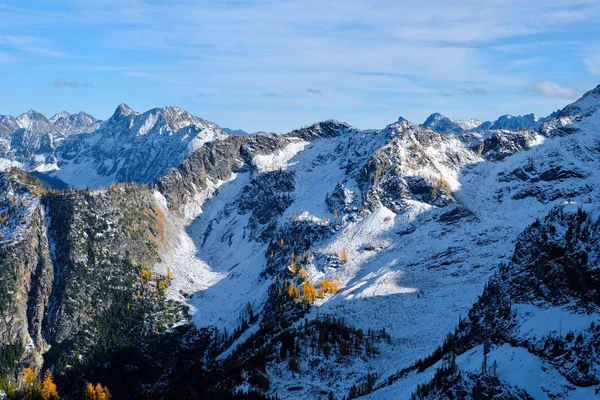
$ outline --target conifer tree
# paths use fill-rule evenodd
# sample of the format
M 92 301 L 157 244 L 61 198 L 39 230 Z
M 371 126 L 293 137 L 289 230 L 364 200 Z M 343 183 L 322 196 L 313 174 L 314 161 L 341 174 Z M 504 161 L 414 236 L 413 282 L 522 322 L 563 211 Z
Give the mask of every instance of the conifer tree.
M 58 400 L 59 397 L 56 384 L 54 383 L 52 375 L 50 370 L 46 370 L 44 376 L 42 384 L 42 395 L 44 400 Z

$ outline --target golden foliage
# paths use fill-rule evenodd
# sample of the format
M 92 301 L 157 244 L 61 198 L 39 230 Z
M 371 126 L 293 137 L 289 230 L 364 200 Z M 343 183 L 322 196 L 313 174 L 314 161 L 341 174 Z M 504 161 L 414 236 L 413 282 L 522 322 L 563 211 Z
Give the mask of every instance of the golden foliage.
M 281 239 L 280 242 L 280 246 L 283 248 L 285 244 L 285 243 L 284 239 Z
M 56 384 L 54 383 L 52 375 L 50 370 L 46 370 L 44 376 L 42 384 L 42 395 L 44 400 L 57 400 L 59 397 Z
M 30 387 L 35 379 L 36 378 L 36 374 L 31 368 L 27 367 L 28 368 L 25 368 L 21 374 L 21 377 L 24 382 L 26 387 Z
M 337 211 L 334 211 L 333 216 L 333 218 L 337 220 L 338 216 L 338 215 Z
M 321 286 L 325 294 L 326 293 L 336 293 L 339 289 L 339 287 L 337 283 L 326 279 L 321 281 Z
M 141 271 L 141 277 L 142 281 L 146 280 L 147 281 L 152 281 L 152 274 L 150 270 L 144 267 Z
M 93 384 L 88 382 L 85 387 L 85 400 L 110 400 L 112 397 L 107 387 L 103 386 L 98 382 L 95 387 Z
M 326 217 L 324 216 L 322 220 L 322 222 L 323 224 L 327 224 L 328 221 Z
M 305 269 L 306 268 L 301 267 L 299 271 L 299 275 L 302 279 L 306 279 L 307 275 L 307 273 Z
M 317 297 L 317 292 L 314 286 L 311 282 L 307 282 L 303 287 L 303 296 L 306 300 L 310 302 L 315 300 Z
M 347 250 L 348 249 L 344 248 L 341 253 L 340 256 L 341 261 L 345 263 L 348 262 L 348 255 Z
M 324 288 L 322 287 L 320 288 L 319 289 L 318 294 L 318 298 L 323 299 L 325 294 Z

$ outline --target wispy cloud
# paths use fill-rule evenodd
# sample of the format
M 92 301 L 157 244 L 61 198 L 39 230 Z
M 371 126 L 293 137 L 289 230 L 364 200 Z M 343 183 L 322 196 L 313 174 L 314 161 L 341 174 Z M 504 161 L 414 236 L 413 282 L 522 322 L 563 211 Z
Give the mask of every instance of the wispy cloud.
M 264 92 L 261 94 L 265 97 L 276 97 L 277 94 L 274 92 Z
M 322 95 L 322 91 L 317 89 L 312 88 L 308 88 L 306 91 L 307 93 L 314 94 Z
M 566 99 L 572 99 L 577 97 L 578 93 L 576 89 L 568 86 L 561 86 L 553 82 L 547 81 L 538 81 L 531 86 L 531 90 L 536 93 L 543 96 L 548 97 Z
M 51 57 L 60 57 L 64 56 L 64 53 L 53 49 L 50 42 L 44 39 L 32 36 L 18 35 L 0 35 L 0 45 L 7 46 L 21 51 L 38 54 Z
M 481 87 L 477 86 L 470 86 L 472 87 L 468 87 L 461 89 L 462 92 L 473 95 L 487 95 L 488 93 L 489 92 L 485 89 Z
M 584 63 L 586 66 L 589 73 L 594 76 L 600 76 L 600 47 L 588 51 L 584 57 Z
M 93 88 L 93 85 L 88 83 L 84 83 L 73 81 L 69 81 L 62 78 L 57 78 L 54 83 L 54 86 L 58 88 L 69 88 L 73 89 L 84 88 Z

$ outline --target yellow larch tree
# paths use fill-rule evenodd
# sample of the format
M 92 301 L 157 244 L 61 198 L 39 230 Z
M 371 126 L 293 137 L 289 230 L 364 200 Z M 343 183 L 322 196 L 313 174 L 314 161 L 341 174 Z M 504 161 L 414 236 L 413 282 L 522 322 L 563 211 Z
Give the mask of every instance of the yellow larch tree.
M 338 285 L 337 283 L 327 279 L 321 281 L 321 286 L 325 293 L 336 293 L 338 290 Z
M 58 400 L 59 397 L 56 384 L 54 383 L 52 375 L 50 370 L 46 370 L 44 376 L 42 383 L 42 395 L 44 400 Z
M 307 275 L 307 273 L 305 269 L 306 268 L 301 267 L 299 271 L 299 275 L 302 279 L 306 279 Z
M 23 371 L 21 375 L 22 379 L 24 382 L 26 387 L 30 388 L 32 384 L 36 377 L 36 373 L 30 368 L 28 367 L 23 370 Z
M 288 294 L 290 297 L 294 297 L 295 289 L 294 285 L 292 284 L 294 283 L 291 283 L 288 289 Z
M 324 297 L 325 292 L 323 287 L 321 287 L 320 289 L 319 287 L 318 297 L 321 299 L 325 298 Z
M 311 282 L 307 282 L 303 287 L 303 296 L 307 301 L 311 302 L 315 300 L 317 296 L 317 294 L 316 290 L 314 286 Z
M 348 261 L 348 256 L 347 249 L 345 248 L 343 249 L 342 250 L 340 256 L 341 261 L 345 263 Z

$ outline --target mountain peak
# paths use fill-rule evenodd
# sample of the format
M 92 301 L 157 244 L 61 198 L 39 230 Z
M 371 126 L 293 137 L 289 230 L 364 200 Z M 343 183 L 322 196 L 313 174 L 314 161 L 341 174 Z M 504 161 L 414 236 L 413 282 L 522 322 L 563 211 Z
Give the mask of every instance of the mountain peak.
M 480 126 L 482 122 L 476 119 L 462 120 L 457 120 L 447 117 L 440 113 L 437 112 L 430 115 L 423 124 L 423 127 L 434 130 L 441 133 L 457 133 L 474 129 Z
M 131 115 L 135 115 L 139 114 L 137 113 L 125 103 L 121 103 L 117 108 L 114 113 L 113 116 L 118 117 L 123 117 Z
M 70 113 L 69 113 L 65 111 L 61 111 L 63 112 L 59 112 L 52 116 L 49 120 L 51 123 L 55 123 L 58 119 L 62 118 L 66 118 L 70 116 Z

